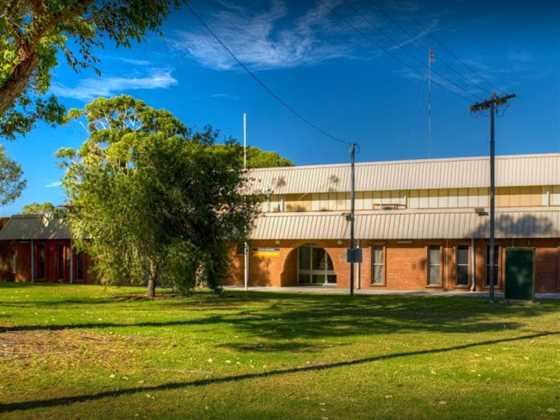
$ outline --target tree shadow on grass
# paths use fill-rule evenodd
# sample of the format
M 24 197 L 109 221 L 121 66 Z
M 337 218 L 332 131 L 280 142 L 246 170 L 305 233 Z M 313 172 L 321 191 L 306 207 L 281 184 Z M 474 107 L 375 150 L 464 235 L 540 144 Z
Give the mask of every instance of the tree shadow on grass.
M 118 308 L 135 307 L 143 304 L 151 308 L 162 306 L 168 309 L 185 309 L 190 311 L 205 310 L 232 310 L 255 300 L 248 296 L 233 294 L 218 295 L 208 292 L 200 292 L 187 297 L 168 291 L 162 292 L 154 299 L 147 298 L 143 293 L 137 293 L 94 296 L 81 296 L 62 297 L 54 295 L 50 296 L 43 296 L 39 299 L 32 299 L 26 296 L 20 296 L 16 299 L 12 296 L 0 296 L 0 307 L 22 308 L 31 308 L 36 309 L 78 306 L 82 305 L 87 306 L 119 305 Z M 32 287 L 42 287 L 37 284 Z M 62 287 L 67 285 L 58 285 Z
M 143 392 L 150 392 L 202 387 L 215 384 L 229 383 L 247 380 L 267 378 L 284 375 L 317 371 L 322 371 L 365 364 L 379 361 L 433 354 L 439 354 L 463 350 L 475 347 L 527 340 L 532 340 L 537 338 L 560 334 L 560 332 L 543 331 L 521 336 L 492 340 L 488 340 L 465 344 L 433 349 L 429 349 L 406 352 L 400 352 L 343 361 L 282 369 L 278 369 L 264 372 L 250 373 L 214 378 L 201 379 L 189 381 L 173 382 L 156 385 L 131 388 L 88 394 L 39 400 L 23 401 L 4 404 L 0 404 L 0 413 L 6 413 L 21 410 L 26 410 L 52 407 L 99 400 L 106 398 L 112 398 L 137 394 Z
M 283 304 L 273 304 L 269 308 L 258 311 L 245 311 L 228 318 L 235 329 L 249 336 L 274 340 L 341 338 L 353 336 L 371 336 L 379 334 L 394 334 L 426 332 L 453 333 L 479 333 L 517 329 L 526 326 L 523 320 L 560 310 L 559 304 L 512 307 L 504 305 L 491 305 L 483 301 L 475 301 L 458 298 L 439 298 L 363 297 L 351 301 L 339 299 L 313 301 L 305 304 L 287 301 Z
M 287 353 L 302 352 L 308 353 L 313 352 L 318 352 L 322 350 L 333 346 L 334 345 L 320 344 L 313 344 L 305 342 L 289 341 L 287 342 L 269 342 L 245 343 L 247 342 L 239 343 L 229 343 L 218 346 L 218 347 L 233 350 L 239 352 L 268 353 L 289 352 Z
M 256 308 L 242 305 L 230 307 L 228 312 L 215 313 L 205 317 L 159 321 L 157 307 L 147 315 L 155 319 L 129 323 L 91 322 L 64 324 L 47 324 L 0 326 L 0 332 L 15 331 L 120 328 L 208 326 L 214 328 L 220 324 L 227 325 L 248 337 L 261 338 L 273 341 L 292 340 L 310 340 L 384 334 L 429 332 L 458 333 L 496 332 L 521 328 L 526 325 L 522 320 L 560 310 L 560 302 L 528 306 L 491 305 L 486 302 L 460 298 L 372 296 L 356 297 L 352 299 L 339 296 L 284 296 L 254 298 L 247 301 L 261 305 Z M 216 300 L 220 310 L 223 304 Z M 209 313 L 214 308 L 207 305 Z
M 31 331 L 55 331 L 81 329 L 129 328 L 158 327 L 187 326 L 196 325 L 212 324 L 224 322 L 220 317 L 216 316 L 202 319 L 188 320 L 181 320 L 158 322 L 147 321 L 143 322 L 127 323 L 98 322 L 92 323 L 87 323 L 65 324 L 60 325 L 52 324 L 42 325 L 38 324 L 32 325 L 0 326 L 0 334 L 6 332 Z

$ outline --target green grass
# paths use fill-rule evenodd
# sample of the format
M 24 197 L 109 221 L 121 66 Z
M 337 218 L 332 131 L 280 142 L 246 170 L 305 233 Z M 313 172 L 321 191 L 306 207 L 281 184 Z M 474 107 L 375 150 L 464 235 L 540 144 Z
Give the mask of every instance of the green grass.
M 150 302 L 142 298 L 143 289 L 90 286 L 4 285 L 0 287 L 0 418 L 251 418 L 260 419 L 453 418 L 558 418 L 560 414 L 560 301 L 523 305 L 489 304 L 485 300 L 453 297 L 329 296 L 231 292 L 219 297 L 203 292 L 189 298 L 166 296 Z

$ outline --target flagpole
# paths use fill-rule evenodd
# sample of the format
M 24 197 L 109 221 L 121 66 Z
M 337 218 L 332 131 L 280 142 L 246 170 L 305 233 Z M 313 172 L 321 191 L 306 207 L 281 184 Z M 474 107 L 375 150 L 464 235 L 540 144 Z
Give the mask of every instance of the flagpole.
M 249 283 L 249 279 L 250 271 L 249 273 L 250 253 L 250 249 L 249 244 L 246 239 L 243 245 L 244 252 L 244 265 L 243 263 L 244 271 L 244 289 L 248 291 Z M 246 176 L 247 166 L 247 114 L 243 112 L 243 164 L 244 176 Z
M 432 70 L 433 50 L 430 48 L 428 52 L 428 157 L 431 157 L 432 153 Z

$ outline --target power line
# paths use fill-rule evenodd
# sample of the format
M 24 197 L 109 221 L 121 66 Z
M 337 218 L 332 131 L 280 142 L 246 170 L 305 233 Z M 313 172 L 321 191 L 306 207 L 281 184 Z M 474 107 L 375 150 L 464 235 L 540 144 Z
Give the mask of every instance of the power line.
M 387 20 L 401 31 L 411 38 L 418 36 L 413 33 L 395 19 L 390 16 L 382 7 L 377 4 L 370 3 L 373 7 L 381 13 L 385 18 Z M 463 73 L 459 71 L 449 64 L 444 60 L 442 60 L 442 64 L 454 73 L 458 75 L 461 80 L 461 82 L 465 82 L 467 87 L 473 87 L 483 93 L 485 93 L 483 89 L 469 77 L 464 75 Z M 431 38 L 432 38 L 429 33 L 425 34 Z M 457 60 L 460 62 L 460 59 Z
M 472 66 L 468 64 L 462 59 L 449 47 L 448 47 L 431 33 L 427 33 L 426 36 L 429 38 L 443 50 L 447 52 L 451 56 L 461 65 L 469 72 L 478 75 L 485 83 L 485 87 L 491 91 L 495 91 L 500 94 L 501 90 L 493 86 L 493 82 L 487 77 L 478 70 Z M 418 27 L 422 27 L 424 25 L 420 21 L 412 16 L 408 18 L 413 21 Z M 381 13 L 387 16 L 387 13 L 383 13 L 383 11 L 379 5 L 375 3 L 374 7 L 381 11 Z M 475 85 L 481 85 L 474 80 L 469 76 L 471 83 Z
M 468 93 L 464 89 L 440 74 L 434 71 L 434 73 L 442 80 L 455 87 L 458 90 L 450 89 L 445 83 L 433 78 L 432 82 L 453 94 L 461 97 L 469 103 L 473 100 L 477 100 L 476 96 Z M 385 53 L 401 63 L 404 66 L 412 70 L 416 74 L 422 74 L 422 71 L 418 69 L 381 44 L 379 44 L 379 48 Z M 348 25 L 356 32 L 367 40 L 370 41 L 369 37 L 360 29 L 347 20 Z M 364 16 L 351 4 L 348 4 L 362 20 L 370 26 L 373 26 L 369 20 Z M 380 30 L 381 34 L 391 42 L 398 43 L 398 42 L 386 35 L 385 31 Z M 421 68 L 426 66 L 420 61 Z M 415 62 L 419 62 L 416 58 Z
M 192 7 L 189 1 L 186 5 L 196 19 L 210 34 L 228 53 L 254 81 L 282 106 L 303 122 L 324 136 L 332 140 L 351 147 L 352 143 L 344 140 L 328 132 L 302 115 L 292 106 L 276 93 L 267 85 L 244 63 L 239 59 L 236 55 L 218 36 L 210 27 Z
M 457 94 L 468 100 L 476 99 L 476 96 L 466 91 L 466 89 L 438 72 L 434 70 L 432 72 L 442 80 L 458 89 L 458 91 L 450 89 L 446 84 L 436 80 L 431 80 L 436 84 L 452 93 Z M 386 53 L 401 62 L 416 73 L 422 74 L 426 66 L 424 63 L 414 56 L 410 56 L 422 69 L 420 71 L 409 63 L 401 59 L 398 55 L 393 53 L 390 48 L 386 48 L 379 44 L 380 48 Z M 366 23 L 371 27 L 375 28 L 370 19 L 363 15 L 353 4 L 349 3 L 350 8 Z M 393 44 L 398 45 L 399 41 L 387 34 L 385 30 L 378 28 L 377 31 Z M 367 36 L 354 25 L 350 25 L 355 29 L 356 29 L 365 37 Z

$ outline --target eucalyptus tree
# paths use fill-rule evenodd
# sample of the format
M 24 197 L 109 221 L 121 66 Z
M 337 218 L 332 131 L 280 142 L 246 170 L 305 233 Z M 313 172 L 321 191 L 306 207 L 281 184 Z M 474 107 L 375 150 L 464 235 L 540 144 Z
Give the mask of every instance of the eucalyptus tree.
M 13 201 L 19 197 L 26 185 L 26 181 L 22 179 L 22 170 L 19 164 L 10 159 L 5 152 L 4 147 L 0 146 L 0 205 L 5 205 Z
M 54 96 L 47 96 L 51 82 L 51 73 L 61 56 L 71 68 L 77 71 L 86 68 L 92 68 L 99 74 L 97 53 L 104 45 L 104 40 L 110 40 L 120 47 L 129 47 L 133 41 L 142 41 L 148 31 L 158 31 L 164 19 L 173 8 L 181 5 L 181 0 L 0 0 L 0 135 L 10 138 L 30 131 L 36 121 L 42 119 L 53 124 L 63 122 L 64 109 Z
M 167 111 L 153 109 L 140 101 L 125 95 L 109 99 L 97 99 L 81 110 L 71 111 L 69 120 L 83 118 L 90 136 L 79 149 L 60 149 L 58 155 L 66 172 L 62 182 L 71 204 L 68 216 L 78 246 L 90 254 L 100 277 L 110 281 L 128 280 L 147 284 L 149 297 L 154 297 L 157 283 L 164 279 L 181 291 L 190 291 L 198 279 L 217 292 L 229 269 L 228 251 L 233 243 L 245 239 L 256 212 L 256 203 L 242 194 L 248 180 L 242 169 L 242 150 L 234 143 L 216 146 L 217 132 L 211 129 L 194 133 Z

